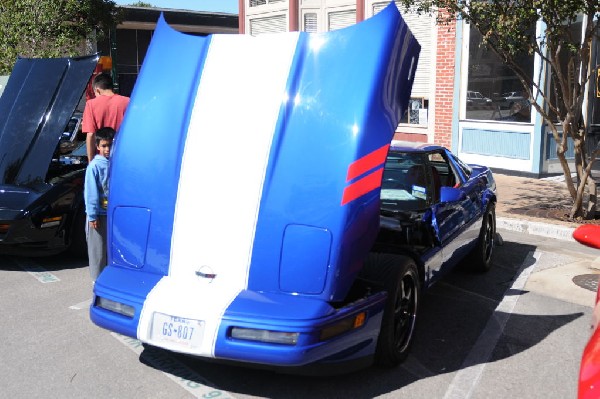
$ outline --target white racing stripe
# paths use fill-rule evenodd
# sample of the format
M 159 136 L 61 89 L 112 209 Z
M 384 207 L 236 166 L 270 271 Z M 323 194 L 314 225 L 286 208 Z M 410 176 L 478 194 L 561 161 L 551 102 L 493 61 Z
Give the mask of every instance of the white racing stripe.
M 297 44 L 298 34 L 282 34 L 257 37 L 234 35 L 215 35 L 210 44 L 192 113 L 183 155 L 174 220 L 169 276 L 162 279 L 149 294 L 143 308 L 138 329 L 138 337 L 143 341 L 151 343 L 150 328 L 154 312 L 204 321 L 203 339 L 200 347 L 183 351 L 205 356 L 213 356 L 216 336 L 223 313 L 239 292 L 246 288 L 261 195 L 274 132 L 284 98 L 290 68 Z M 202 278 L 195 274 L 202 268 L 202 272 L 215 273 L 215 279 Z M 174 346 L 163 346 L 175 350 L 181 349 Z
M 485 367 L 491 356 L 493 351 L 502 335 L 507 322 L 514 309 L 519 298 L 519 295 L 505 295 L 492 316 L 473 347 L 463 362 L 461 369 L 454 377 L 443 399 L 467 399 L 471 397 L 480 379 Z M 523 290 L 528 279 L 540 258 L 542 253 L 536 250 L 532 255 L 531 251 L 524 261 L 518 273 L 518 276 L 510 288 L 511 291 L 518 291 Z

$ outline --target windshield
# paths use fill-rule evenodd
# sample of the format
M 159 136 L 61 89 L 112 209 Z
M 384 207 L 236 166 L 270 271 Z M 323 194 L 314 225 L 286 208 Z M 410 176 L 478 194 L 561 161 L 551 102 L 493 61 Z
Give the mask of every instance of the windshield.
M 64 129 L 57 147 L 53 156 L 53 162 L 59 162 L 65 164 L 74 164 L 87 163 L 87 157 L 85 141 L 85 136 L 81 132 L 81 126 L 82 116 L 81 112 L 75 111 Z
M 385 164 L 382 183 L 381 196 L 382 208 L 393 210 L 416 210 L 426 208 L 428 203 L 428 198 L 431 194 L 431 188 L 428 183 L 427 164 L 422 154 L 408 153 L 398 153 L 394 152 L 389 154 Z

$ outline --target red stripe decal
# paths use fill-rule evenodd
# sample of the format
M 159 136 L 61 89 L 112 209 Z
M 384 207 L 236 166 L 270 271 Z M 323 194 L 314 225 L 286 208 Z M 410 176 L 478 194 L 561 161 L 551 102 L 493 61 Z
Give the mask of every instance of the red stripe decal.
M 368 175 L 349 185 L 344 190 L 342 201 L 342 206 L 377 188 L 380 187 L 382 179 L 383 171 L 383 166 Z
M 382 164 L 385 160 L 387 155 L 390 144 L 388 144 L 368 154 L 357 160 L 350 165 L 348 169 L 347 177 L 347 181 L 351 180 Z

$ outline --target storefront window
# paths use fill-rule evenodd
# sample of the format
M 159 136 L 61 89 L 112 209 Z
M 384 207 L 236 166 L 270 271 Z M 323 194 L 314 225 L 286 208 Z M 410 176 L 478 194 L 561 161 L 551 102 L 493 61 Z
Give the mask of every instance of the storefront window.
M 531 106 L 527 94 L 523 92 L 523 88 L 519 79 L 505 63 L 490 49 L 482 44 L 482 37 L 476 29 L 471 26 L 470 33 L 468 79 L 466 98 L 466 119 L 520 122 L 531 122 Z M 532 78 L 533 74 L 533 55 L 524 55 L 517 58 L 518 63 Z
M 410 98 L 407 111 L 401 119 L 399 123 L 414 125 L 417 125 L 422 127 L 426 127 L 427 125 L 429 103 L 428 99 L 422 98 Z

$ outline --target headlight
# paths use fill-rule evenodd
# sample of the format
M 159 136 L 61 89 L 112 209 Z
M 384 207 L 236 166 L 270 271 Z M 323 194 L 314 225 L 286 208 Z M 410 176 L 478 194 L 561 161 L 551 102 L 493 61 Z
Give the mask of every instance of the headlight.
M 299 333 L 273 331 L 256 329 L 252 329 L 237 327 L 233 327 L 231 331 L 231 337 L 237 339 L 281 344 L 288 345 L 296 345 L 299 335 Z
M 117 313 L 128 317 L 133 318 L 134 314 L 135 314 L 135 310 L 132 306 L 128 305 L 101 297 L 98 296 L 96 299 L 95 306 Z

